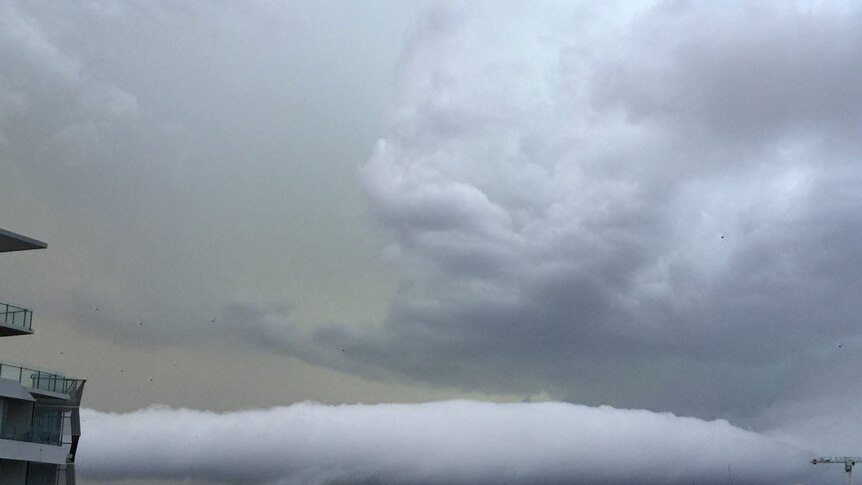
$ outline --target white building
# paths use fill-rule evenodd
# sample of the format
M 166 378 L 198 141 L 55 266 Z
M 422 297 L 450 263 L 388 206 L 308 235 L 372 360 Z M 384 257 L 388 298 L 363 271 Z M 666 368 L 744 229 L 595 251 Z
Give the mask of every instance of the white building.
M 85 380 L 66 377 L 58 373 L 44 371 L 17 364 L 0 361 L 0 485 L 75 485 L 74 460 L 80 433 L 79 406 Z M 32 334 L 32 311 L 5 303 L 0 303 L 0 338 Z M 45 243 L 0 229 L 0 252 L 5 252 L 46 248 Z

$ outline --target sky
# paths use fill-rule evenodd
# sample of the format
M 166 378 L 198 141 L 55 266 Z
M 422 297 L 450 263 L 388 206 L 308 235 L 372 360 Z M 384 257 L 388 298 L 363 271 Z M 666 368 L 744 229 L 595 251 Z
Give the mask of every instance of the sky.
M 740 483 L 821 484 L 841 479 L 842 467 L 807 464 L 813 456 L 862 454 L 862 421 L 854 404 L 862 397 L 862 190 L 862 27 L 862 10 L 852 2 L 558 2 L 330 1 L 242 2 L 94 1 L 81 4 L 10 0 L 0 5 L 0 227 L 48 242 L 47 249 L 0 258 L 0 300 L 34 309 L 34 335 L 0 341 L 1 358 L 87 378 L 77 469 L 80 483 L 114 485 L 353 483 Z

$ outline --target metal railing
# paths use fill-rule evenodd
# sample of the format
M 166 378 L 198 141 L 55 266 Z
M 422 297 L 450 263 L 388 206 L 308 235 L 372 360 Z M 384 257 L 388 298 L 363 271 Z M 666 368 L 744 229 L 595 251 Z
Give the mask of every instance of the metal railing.
M 78 379 L 71 379 L 59 374 L 44 371 L 25 367 L 19 365 L 0 362 L 0 378 L 15 380 L 25 387 L 35 390 L 48 391 L 68 395 L 74 392 L 82 381 Z
M 27 309 L 0 302 L 0 324 L 11 326 L 19 327 L 27 330 L 31 330 L 32 320 L 32 311 Z

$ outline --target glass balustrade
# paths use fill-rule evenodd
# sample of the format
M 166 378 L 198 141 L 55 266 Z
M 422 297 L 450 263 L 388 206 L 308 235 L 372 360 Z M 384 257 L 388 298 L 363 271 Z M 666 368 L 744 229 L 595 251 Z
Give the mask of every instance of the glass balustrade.
M 78 379 L 71 379 L 59 374 L 44 371 L 26 367 L 15 364 L 4 363 L 0 362 L 0 378 L 15 380 L 25 387 L 38 391 L 46 391 L 68 395 L 75 391 L 77 387 L 82 381 Z
M 0 325 L 19 328 L 27 331 L 31 331 L 32 319 L 32 311 L 27 309 L 0 302 Z

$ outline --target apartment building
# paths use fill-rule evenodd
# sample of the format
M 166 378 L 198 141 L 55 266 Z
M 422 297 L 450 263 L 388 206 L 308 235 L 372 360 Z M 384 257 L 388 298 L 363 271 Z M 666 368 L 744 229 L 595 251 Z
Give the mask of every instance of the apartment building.
M 42 370 L 16 363 L 5 362 L 0 355 L 0 485 L 75 485 L 74 461 L 80 432 L 79 407 L 85 380 L 67 377 L 60 373 Z M 0 338 L 25 336 L 33 333 L 32 325 L 33 315 L 32 310 L 0 302 Z M 0 253 L 46 248 L 46 243 L 0 229 Z

